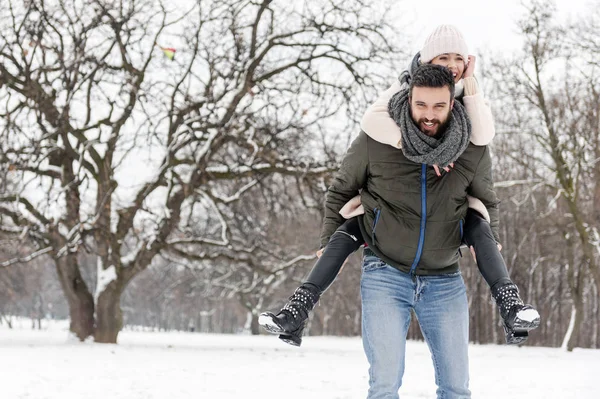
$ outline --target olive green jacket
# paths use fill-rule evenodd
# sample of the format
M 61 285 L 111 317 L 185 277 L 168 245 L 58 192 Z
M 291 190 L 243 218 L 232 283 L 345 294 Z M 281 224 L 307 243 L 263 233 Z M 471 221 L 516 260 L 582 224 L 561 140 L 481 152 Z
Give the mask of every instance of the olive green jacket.
M 363 236 L 369 248 L 384 261 L 402 271 L 423 275 L 430 275 L 451 273 L 458 270 L 459 248 L 462 242 L 464 218 L 468 209 L 467 194 L 480 199 L 489 211 L 494 238 L 498 241 L 498 200 L 493 187 L 491 158 L 487 146 L 470 145 L 455 163 L 453 170 L 438 177 L 432 167 L 410 161 L 403 155 L 402 150 L 377 142 L 361 132 L 351 145 L 326 195 L 325 217 L 321 237 L 321 247 L 325 246 L 334 232 L 345 221 L 339 212 L 343 205 L 359 193 L 366 213 L 358 217 Z

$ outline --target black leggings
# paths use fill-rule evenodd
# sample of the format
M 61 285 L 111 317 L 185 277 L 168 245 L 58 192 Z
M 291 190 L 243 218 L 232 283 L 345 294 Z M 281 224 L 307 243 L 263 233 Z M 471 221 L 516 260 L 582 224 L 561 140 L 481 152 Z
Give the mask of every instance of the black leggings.
M 476 256 L 478 269 L 489 286 L 492 290 L 497 286 L 512 282 L 509 276 L 507 268 L 503 258 L 498 248 L 489 223 L 482 217 L 480 213 L 469 208 L 465 220 L 464 241 L 469 247 L 473 246 Z
M 317 261 L 310 273 L 305 282 L 316 286 L 321 293 L 327 289 L 335 279 L 347 257 L 362 246 L 365 242 L 360 230 L 357 217 L 354 217 L 343 223 L 332 235 L 321 256 Z
M 315 285 L 322 294 L 332 283 L 339 272 L 347 257 L 362 246 L 365 242 L 360 231 L 358 221 L 355 216 L 342 224 L 331 237 L 323 253 L 314 266 L 304 283 Z M 477 259 L 477 264 L 481 274 L 492 289 L 499 284 L 511 283 L 506 265 L 498 249 L 489 224 L 477 211 L 469 209 L 465 218 L 464 241 L 469 247 L 473 245 Z

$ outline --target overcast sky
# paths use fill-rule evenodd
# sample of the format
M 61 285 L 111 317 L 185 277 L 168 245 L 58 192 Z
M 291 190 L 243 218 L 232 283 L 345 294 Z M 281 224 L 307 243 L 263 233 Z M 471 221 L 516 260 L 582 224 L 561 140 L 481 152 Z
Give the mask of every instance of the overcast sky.
M 417 52 L 427 36 L 437 25 L 449 23 L 455 25 L 463 32 L 471 53 L 477 55 L 480 49 L 485 48 L 506 52 L 520 48 L 520 42 L 516 34 L 516 22 L 524 10 L 521 0 L 403 0 L 398 2 L 398 12 L 405 14 L 404 21 L 414 20 L 414 24 L 408 28 L 410 33 L 415 35 L 415 42 L 411 52 Z M 561 19 L 580 14 L 593 7 L 600 7 L 600 0 L 555 0 L 558 10 L 557 14 Z

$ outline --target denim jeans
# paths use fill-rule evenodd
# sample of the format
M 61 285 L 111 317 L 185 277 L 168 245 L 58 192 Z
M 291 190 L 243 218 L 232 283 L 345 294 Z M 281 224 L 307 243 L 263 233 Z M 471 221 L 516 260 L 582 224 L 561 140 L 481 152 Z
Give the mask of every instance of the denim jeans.
M 402 272 L 373 255 L 366 255 L 363 260 L 361 284 L 363 346 L 369 363 L 369 386 L 368 399 L 397 399 L 405 367 L 405 352 L 406 340 L 412 309 L 416 314 L 421 330 L 431 352 L 435 371 L 435 381 L 438 387 L 437 398 L 470 398 L 469 383 L 468 348 L 468 306 L 465 286 L 460 272 L 436 276 L 413 276 Z

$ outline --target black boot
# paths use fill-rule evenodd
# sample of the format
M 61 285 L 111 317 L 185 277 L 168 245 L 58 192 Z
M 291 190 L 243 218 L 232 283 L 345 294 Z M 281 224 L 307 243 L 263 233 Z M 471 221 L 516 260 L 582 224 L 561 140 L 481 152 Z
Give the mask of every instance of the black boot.
M 519 296 L 518 288 L 514 283 L 509 283 L 493 288 L 492 295 L 499 308 L 500 313 L 503 320 L 503 326 L 505 331 L 507 344 L 520 344 L 527 340 L 529 331 L 537 328 L 540 324 L 540 316 L 536 309 L 529 305 L 525 305 Z
M 261 326 L 271 333 L 278 334 L 280 339 L 289 344 L 296 346 L 301 346 L 303 331 L 310 313 L 313 309 L 320 297 L 320 292 L 313 284 L 304 284 L 297 288 L 284 307 L 276 315 L 270 312 L 261 313 L 258 321 Z

